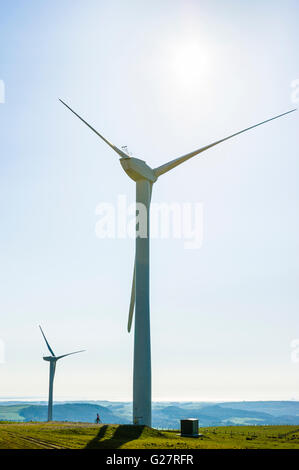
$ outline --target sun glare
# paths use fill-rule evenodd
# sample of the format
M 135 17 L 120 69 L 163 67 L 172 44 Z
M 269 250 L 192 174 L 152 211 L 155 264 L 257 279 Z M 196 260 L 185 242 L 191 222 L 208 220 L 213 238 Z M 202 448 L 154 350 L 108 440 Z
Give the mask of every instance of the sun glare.
M 189 41 L 189 42 L 177 45 L 171 50 L 170 57 L 171 79 L 177 87 L 180 87 L 185 92 L 191 91 L 197 85 L 201 85 L 204 81 L 209 68 L 209 64 L 208 55 L 203 46 L 196 41 Z

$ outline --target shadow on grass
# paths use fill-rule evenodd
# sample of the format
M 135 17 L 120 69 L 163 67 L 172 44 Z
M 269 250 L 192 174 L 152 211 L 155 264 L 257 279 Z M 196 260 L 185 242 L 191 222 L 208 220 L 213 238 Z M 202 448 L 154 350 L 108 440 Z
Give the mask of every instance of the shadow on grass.
M 108 436 L 104 439 L 105 435 L 108 430 L 110 431 L 110 426 L 106 425 L 102 425 L 98 433 L 95 438 L 88 442 L 85 448 L 94 449 L 101 449 L 99 448 L 108 449 L 116 449 L 120 447 L 124 444 L 128 442 L 139 438 L 144 430 L 145 426 L 123 425 L 119 425 L 115 430 L 113 434 Z

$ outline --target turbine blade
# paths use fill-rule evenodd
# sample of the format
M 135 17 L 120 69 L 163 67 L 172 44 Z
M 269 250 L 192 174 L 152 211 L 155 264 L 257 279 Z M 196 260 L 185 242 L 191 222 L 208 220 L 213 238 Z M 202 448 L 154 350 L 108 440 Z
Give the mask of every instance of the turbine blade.
M 55 357 L 55 355 L 47 340 L 45 335 L 40 325 L 39 326 L 39 327 L 43 336 L 47 346 L 51 354 L 51 355 Z
M 84 352 L 87 350 L 79 350 L 81 351 L 77 351 L 66 354 L 59 356 L 56 357 L 57 360 L 61 359 L 61 358 L 75 354 L 82 352 Z
M 136 273 L 136 269 L 135 260 L 134 263 L 134 268 L 132 286 L 131 291 L 131 295 L 129 311 L 128 322 L 128 327 L 127 325 L 128 332 L 130 332 L 134 313 L 135 305 L 135 287 Z
M 209 149 L 214 146 L 215 146 L 240 134 L 250 130 L 261 125 L 276 119 L 290 113 L 291 113 L 297 110 L 292 108 L 292 110 L 276 116 L 247 128 L 242 130 L 222 139 L 196 150 L 183 156 L 169 162 L 154 169 L 154 172 L 157 177 L 167 172 L 189 159 Z
M 115 146 L 104 137 L 89 124 L 71 108 L 62 100 L 60 99 L 58 100 L 64 105 L 74 114 L 84 123 L 94 132 L 108 145 L 117 153 L 123 158 L 130 158 L 129 155 L 128 155 L 117 147 Z

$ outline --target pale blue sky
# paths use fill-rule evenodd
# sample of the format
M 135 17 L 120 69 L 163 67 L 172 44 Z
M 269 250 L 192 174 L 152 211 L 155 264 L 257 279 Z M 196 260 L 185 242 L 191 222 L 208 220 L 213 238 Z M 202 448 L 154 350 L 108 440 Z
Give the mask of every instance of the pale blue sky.
M 233 132 L 295 107 L 291 100 L 291 82 L 299 77 L 298 48 L 298 1 L 184 0 L 145 1 L 129 0 L 102 1 L 98 0 L 15 0 L 0 6 L 0 78 L 6 85 L 6 104 L 0 104 L 1 154 L 0 191 L 1 292 L 0 303 L 1 324 L 0 335 L 6 346 L 6 362 L 0 365 L 0 397 L 32 396 L 47 397 L 48 365 L 41 360 L 45 350 L 37 324 L 42 324 L 56 353 L 85 348 L 87 353 L 69 358 L 58 364 L 55 388 L 55 398 L 131 399 L 133 338 L 126 330 L 134 248 L 132 240 L 100 240 L 95 237 L 96 207 L 102 201 L 115 203 L 119 193 L 134 199 L 134 185 L 123 172 L 115 154 L 57 101 L 63 98 L 117 146 L 127 145 L 133 154 L 156 166 Z M 183 165 L 156 182 L 152 202 L 203 202 L 204 212 L 204 242 L 200 251 L 185 250 L 181 240 L 153 240 L 151 253 L 153 400 L 299 399 L 299 365 L 291 362 L 290 340 L 299 338 L 298 247 L 298 112 L 231 140 Z

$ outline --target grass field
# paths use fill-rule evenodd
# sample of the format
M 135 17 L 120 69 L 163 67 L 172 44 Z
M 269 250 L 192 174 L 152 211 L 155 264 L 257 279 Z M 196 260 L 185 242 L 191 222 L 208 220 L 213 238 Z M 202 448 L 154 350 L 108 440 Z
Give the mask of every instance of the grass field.
M 126 449 L 140 449 L 144 448 L 153 449 L 191 449 L 195 448 L 214 449 L 254 449 L 263 448 L 280 449 L 299 448 L 299 428 L 295 426 L 240 426 L 209 428 L 201 428 L 199 432 L 204 435 L 199 438 L 182 438 L 177 435 L 179 431 L 161 431 L 141 426 L 119 425 L 98 425 L 83 423 L 64 423 L 60 422 L 46 423 L 10 423 L 0 422 L 0 449 L 61 449 L 68 448 L 75 449 L 82 448 L 115 449 L 119 448 Z

